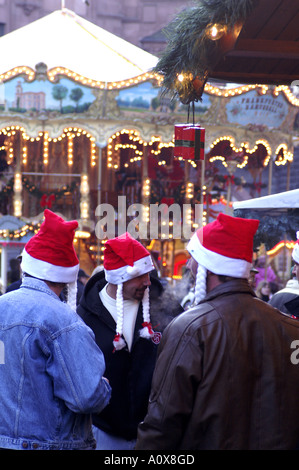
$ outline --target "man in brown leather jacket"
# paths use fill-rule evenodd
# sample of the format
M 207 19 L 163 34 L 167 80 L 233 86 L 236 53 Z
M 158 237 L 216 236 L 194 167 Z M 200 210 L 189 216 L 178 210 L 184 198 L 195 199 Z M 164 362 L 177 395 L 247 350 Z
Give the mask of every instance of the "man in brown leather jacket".
M 187 247 L 192 257 L 190 267 L 196 274 L 196 306 L 177 317 L 166 329 L 159 350 L 147 415 L 139 427 L 136 449 L 161 450 L 237 449 L 297 449 L 299 445 L 299 401 L 297 392 L 299 388 L 299 321 L 286 316 L 256 297 L 247 280 L 251 266 L 253 238 L 258 226 L 258 221 L 236 218 L 221 214 L 215 222 L 207 225 L 194 234 Z

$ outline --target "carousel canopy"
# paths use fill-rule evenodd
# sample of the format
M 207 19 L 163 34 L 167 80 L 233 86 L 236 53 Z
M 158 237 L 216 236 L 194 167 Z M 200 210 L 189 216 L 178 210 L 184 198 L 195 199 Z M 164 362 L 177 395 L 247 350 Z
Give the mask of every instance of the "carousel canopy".
M 299 208 L 299 189 L 284 192 L 262 197 L 233 203 L 234 210 L 241 209 L 292 209 Z M 299 231 L 299 225 L 298 228 Z
M 45 63 L 49 70 L 59 67 L 69 70 L 90 80 L 107 83 L 112 82 L 118 82 L 136 77 L 148 72 L 154 67 L 157 61 L 156 57 L 124 40 L 114 35 L 86 20 L 67 9 L 63 8 L 27 25 L 7 34 L 0 38 L 1 59 L 0 68 L 0 79 L 8 79 L 7 73 L 21 67 L 28 67 L 34 70 L 37 64 Z
M 294 190 L 249 200 L 237 202 L 233 202 L 234 216 L 249 219 L 258 219 L 260 223 L 254 239 L 254 247 L 257 249 L 260 245 L 265 244 L 267 250 L 271 249 L 283 240 L 296 240 L 296 234 L 299 229 L 299 189 Z

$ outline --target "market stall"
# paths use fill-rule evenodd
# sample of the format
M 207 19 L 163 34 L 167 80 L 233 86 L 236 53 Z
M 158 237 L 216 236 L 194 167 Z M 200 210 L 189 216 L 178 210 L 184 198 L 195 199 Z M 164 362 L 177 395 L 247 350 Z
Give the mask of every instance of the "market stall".
M 280 273 L 280 277 L 284 280 L 288 280 L 292 262 L 291 256 L 294 245 L 297 239 L 296 234 L 299 229 L 299 189 L 289 191 L 263 197 L 233 203 L 234 215 L 238 217 L 254 219 L 258 219 L 260 222 L 254 241 L 256 251 L 260 250 L 263 245 L 269 261 L 274 260 L 277 269 Z

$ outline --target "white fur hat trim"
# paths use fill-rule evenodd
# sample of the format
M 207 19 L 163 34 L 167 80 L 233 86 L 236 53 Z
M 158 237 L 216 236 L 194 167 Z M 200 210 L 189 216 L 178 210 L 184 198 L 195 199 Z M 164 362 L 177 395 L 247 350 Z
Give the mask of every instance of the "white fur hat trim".
M 235 277 L 240 278 L 248 278 L 252 264 L 245 260 L 232 258 L 227 257 L 220 254 L 207 249 L 201 244 L 198 237 L 196 233 L 195 233 L 190 240 L 187 246 L 187 249 L 191 255 L 196 261 L 207 269 L 215 274 L 219 275 L 223 275 Z
M 112 270 L 104 269 L 106 281 L 116 285 L 122 283 L 126 281 L 134 278 L 143 274 L 145 274 L 153 270 L 154 266 L 150 255 L 138 260 L 134 262 L 133 266 L 125 266 Z

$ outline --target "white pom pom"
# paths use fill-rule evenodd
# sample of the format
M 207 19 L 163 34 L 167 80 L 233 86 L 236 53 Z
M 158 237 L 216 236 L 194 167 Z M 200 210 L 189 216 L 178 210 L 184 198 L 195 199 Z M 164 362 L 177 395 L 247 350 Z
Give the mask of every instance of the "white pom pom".
M 116 335 L 115 335 L 113 343 L 115 350 L 119 350 L 123 349 L 126 345 L 125 340 L 118 334 Z
M 297 231 L 296 234 L 297 239 L 299 240 L 299 231 Z
M 145 325 L 139 332 L 140 336 L 143 338 L 149 339 L 149 338 L 153 337 L 154 333 L 152 330 L 152 327 L 150 323 Z

